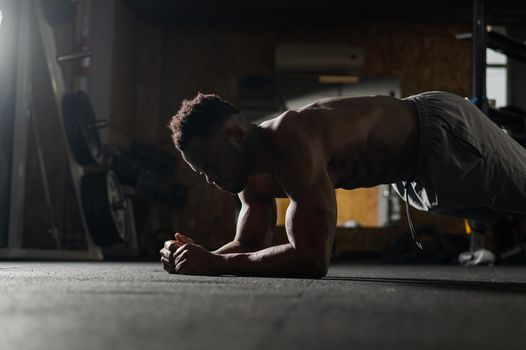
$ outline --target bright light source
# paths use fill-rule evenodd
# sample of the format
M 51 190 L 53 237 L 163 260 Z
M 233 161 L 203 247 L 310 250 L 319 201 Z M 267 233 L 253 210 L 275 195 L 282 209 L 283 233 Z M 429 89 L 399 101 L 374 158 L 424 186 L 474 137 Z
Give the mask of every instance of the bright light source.
M 508 94 L 508 90 L 507 67 L 488 67 L 486 70 L 486 77 L 487 95 L 489 99 L 495 99 L 495 107 L 502 107 L 507 105 Z
M 2 25 L 3 15 L 2 11 L 0 9 L 0 35 L 1 33 L 1 29 Z
M 486 58 L 487 64 L 491 64 L 504 65 L 507 63 L 507 56 L 499 52 L 495 51 L 491 49 L 487 49 L 486 52 Z

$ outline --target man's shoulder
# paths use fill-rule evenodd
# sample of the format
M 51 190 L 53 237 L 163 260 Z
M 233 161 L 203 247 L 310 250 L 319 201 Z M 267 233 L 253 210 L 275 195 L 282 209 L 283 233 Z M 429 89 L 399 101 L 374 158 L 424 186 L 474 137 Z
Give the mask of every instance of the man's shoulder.
M 272 130 L 274 142 L 275 172 L 275 179 L 284 192 L 290 195 L 296 187 L 304 187 L 313 182 L 313 177 L 317 177 L 319 172 L 326 171 L 324 160 L 324 153 L 321 130 L 312 128 L 312 124 L 305 121 L 306 114 L 312 111 L 299 110 L 297 111 L 288 111 L 276 118 L 267 122 L 261 126 Z
M 255 175 L 249 176 L 247 184 L 244 190 L 238 194 L 239 198 L 243 201 L 248 203 L 248 202 L 264 200 L 272 198 L 283 198 L 287 197 L 282 188 L 276 181 L 274 177 L 268 174 L 257 174 Z
M 309 142 L 309 138 L 312 139 L 313 137 L 304 123 L 301 123 L 302 111 L 294 111 L 290 110 L 283 113 L 277 117 L 264 122 L 259 126 L 272 132 L 275 147 L 278 154 L 285 152 L 293 145 L 299 143 Z
M 298 121 L 299 112 L 291 110 L 287 110 L 278 116 L 274 118 L 262 122 L 259 126 L 263 128 L 271 131 L 276 134 L 287 132 L 293 133 L 297 131 L 295 127 L 299 124 Z

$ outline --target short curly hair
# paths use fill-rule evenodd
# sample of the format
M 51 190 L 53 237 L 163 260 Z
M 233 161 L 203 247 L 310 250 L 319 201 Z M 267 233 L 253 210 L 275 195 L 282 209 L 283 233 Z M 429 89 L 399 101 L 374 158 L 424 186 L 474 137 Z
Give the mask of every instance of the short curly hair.
M 168 126 L 172 132 L 172 139 L 177 149 L 184 150 L 187 146 L 189 140 L 193 137 L 205 138 L 210 136 L 213 132 L 218 130 L 229 117 L 240 112 L 230 103 L 215 94 L 205 94 L 199 93 L 191 100 L 184 100 L 179 110 L 172 118 Z

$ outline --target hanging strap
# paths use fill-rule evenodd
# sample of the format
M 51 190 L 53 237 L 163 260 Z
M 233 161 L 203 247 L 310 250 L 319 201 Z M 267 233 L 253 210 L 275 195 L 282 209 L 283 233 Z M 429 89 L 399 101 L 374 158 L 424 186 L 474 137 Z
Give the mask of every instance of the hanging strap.
M 415 231 L 409 206 L 408 189 L 410 182 L 411 181 L 407 181 L 405 185 L 405 201 L 406 213 L 410 230 L 410 233 L 412 238 L 417 246 L 420 250 L 423 250 L 423 247 L 421 243 L 418 239 L 416 235 L 416 231 Z

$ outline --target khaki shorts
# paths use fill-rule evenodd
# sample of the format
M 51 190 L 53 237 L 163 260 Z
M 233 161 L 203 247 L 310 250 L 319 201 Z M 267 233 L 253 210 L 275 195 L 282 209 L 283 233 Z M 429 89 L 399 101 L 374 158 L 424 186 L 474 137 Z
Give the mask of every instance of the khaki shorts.
M 428 92 L 405 98 L 414 102 L 418 111 L 420 131 L 420 145 L 416 172 L 413 179 L 391 185 L 404 200 L 407 188 L 409 203 L 414 207 L 421 210 L 467 218 L 488 223 L 496 222 L 503 214 L 526 214 L 526 149 L 506 134 L 469 101 L 451 93 L 441 92 Z

